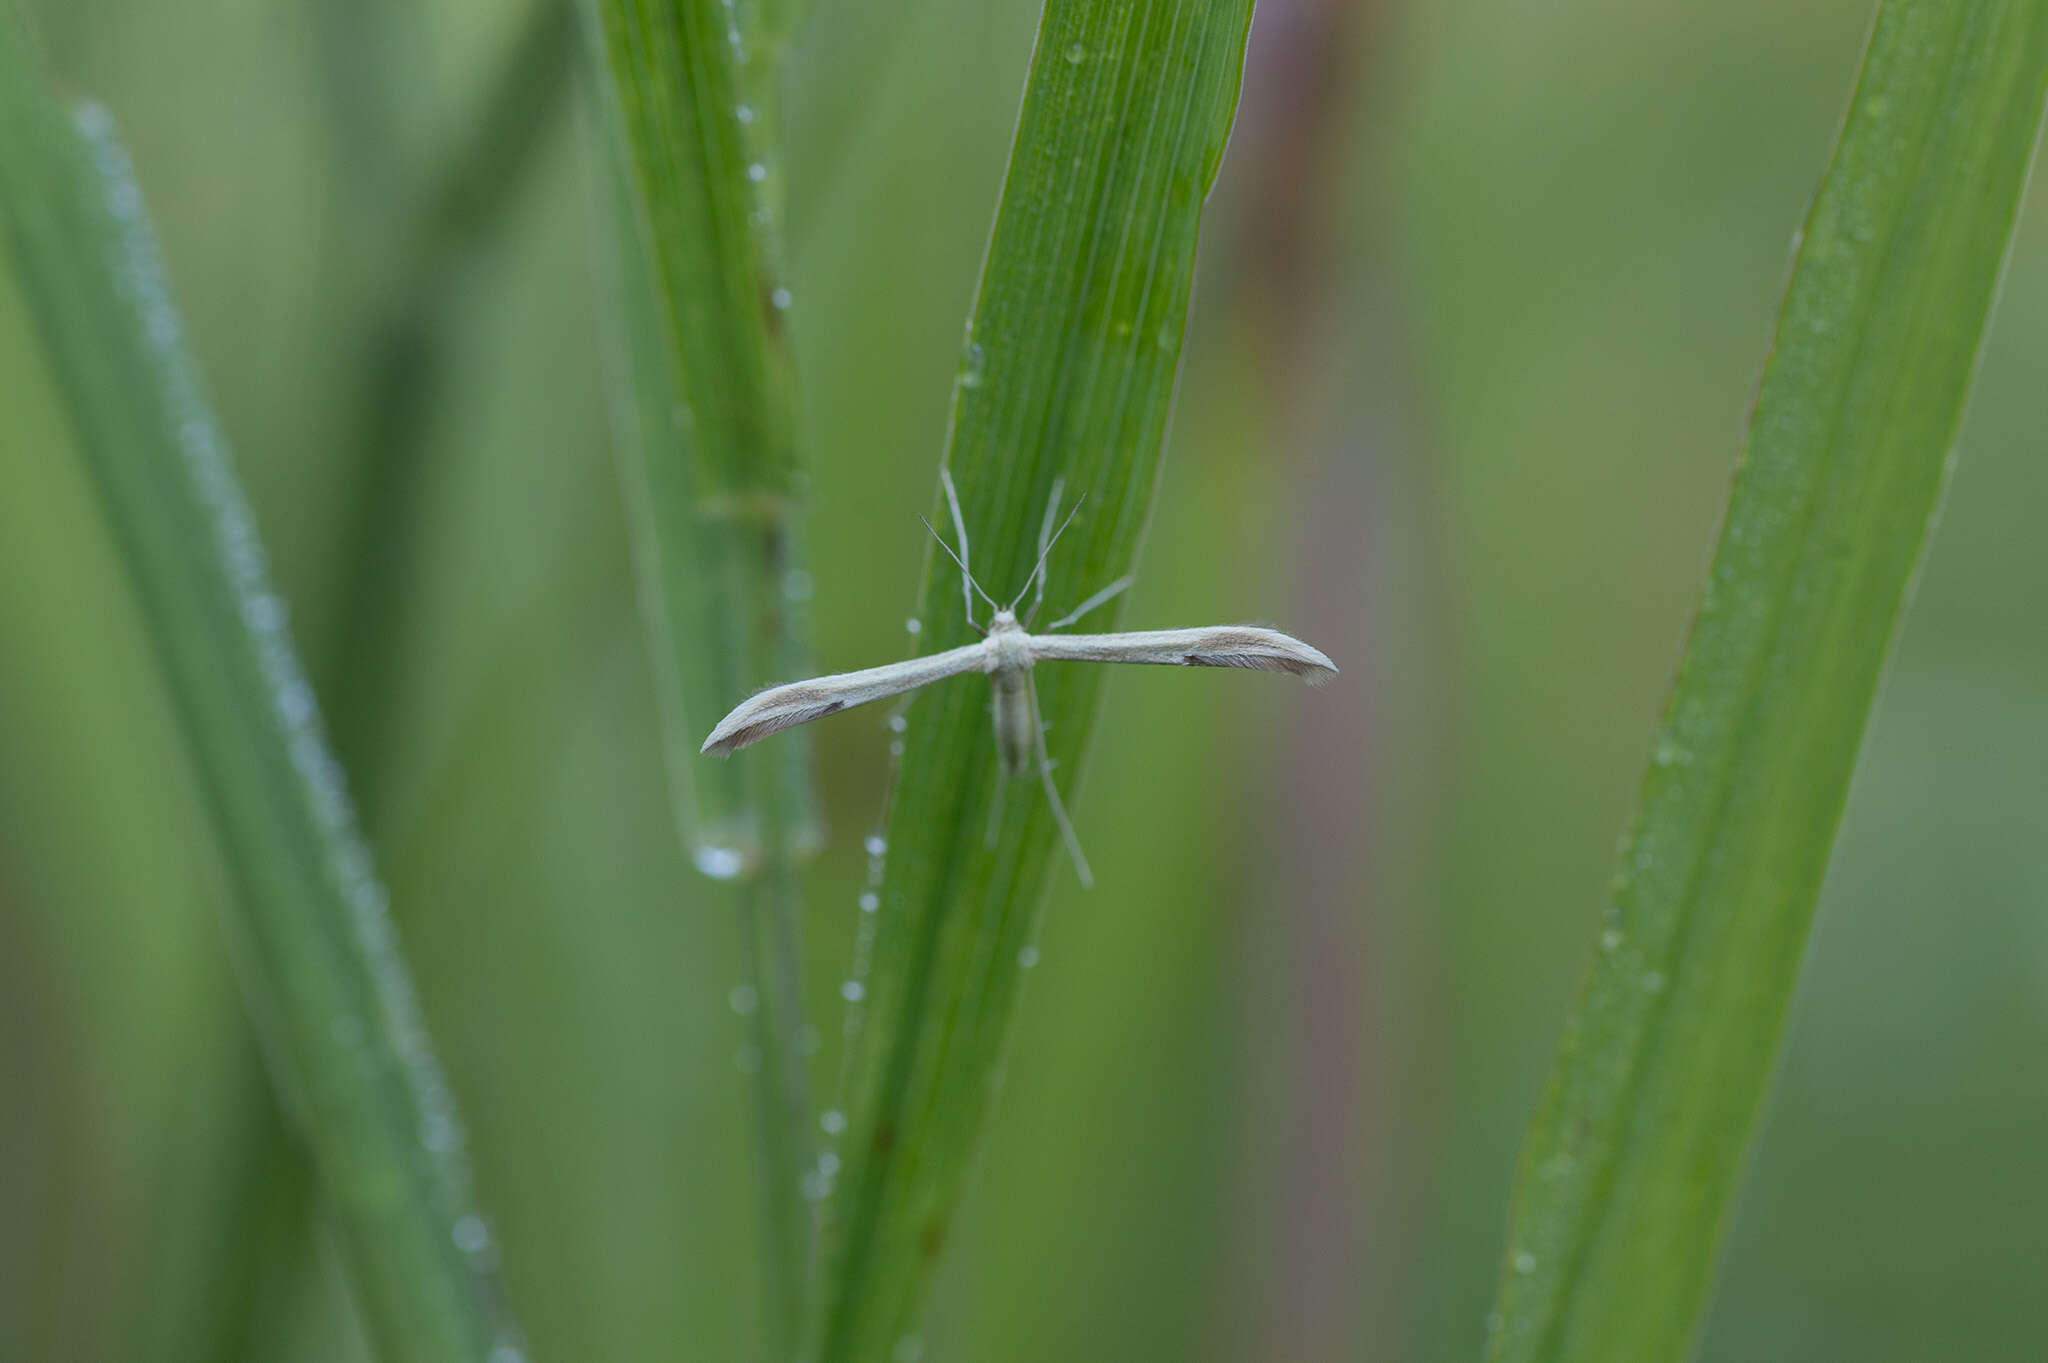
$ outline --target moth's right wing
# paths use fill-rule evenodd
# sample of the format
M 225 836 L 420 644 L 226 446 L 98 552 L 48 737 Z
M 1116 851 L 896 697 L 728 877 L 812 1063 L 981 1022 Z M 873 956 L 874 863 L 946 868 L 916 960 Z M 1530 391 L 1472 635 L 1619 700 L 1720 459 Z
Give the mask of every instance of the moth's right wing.
M 1043 634 L 1031 636 L 1030 647 L 1035 659 L 1239 668 L 1285 672 L 1306 677 L 1312 684 L 1338 671 L 1335 666 L 1320 650 L 1279 631 L 1246 625 L 1082 635 Z
M 725 755 L 778 731 L 878 699 L 900 694 L 947 677 L 988 669 L 990 656 L 983 643 L 974 643 L 937 654 L 873 668 L 770 687 L 741 703 L 719 722 L 703 744 L 700 752 Z

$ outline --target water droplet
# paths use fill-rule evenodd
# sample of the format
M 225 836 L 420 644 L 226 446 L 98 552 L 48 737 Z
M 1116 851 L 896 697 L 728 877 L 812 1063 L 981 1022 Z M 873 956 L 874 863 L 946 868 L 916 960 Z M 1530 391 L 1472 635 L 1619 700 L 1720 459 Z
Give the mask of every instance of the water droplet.
M 693 862 L 700 872 L 713 879 L 730 880 L 739 875 L 745 866 L 745 858 L 739 849 L 708 844 L 698 844 L 693 850 Z
M 796 1039 L 798 1048 L 803 1054 L 810 1055 L 816 1054 L 822 1048 L 822 1037 L 816 1025 L 805 1023 L 798 1030 Z
M 840 991 L 842 997 L 849 1003 L 860 1002 L 864 997 L 864 987 L 859 980 L 848 979 L 842 983 Z
M 892 732 L 902 733 L 907 731 L 908 724 L 907 717 L 901 714 L 896 714 L 889 719 L 888 726 Z
M 900 757 L 906 752 L 906 745 L 902 740 L 899 739 L 890 741 L 889 748 L 889 752 L 892 757 Z
M 1690 753 L 1675 741 L 1666 739 L 1659 742 L 1653 754 L 1653 760 L 1656 766 L 1661 768 L 1688 764 L 1691 759 Z
M 864 913 L 872 914 L 878 910 L 880 901 L 878 894 L 872 891 L 866 891 L 859 896 L 858 903 L 860 910 Z
M 829 1149 L 820 1153 L 818 1159 L 818 1169 L 828 1177 L 834 1176 L 840 1169 L 840 1160 L 836 1153 Z
M 1078 65 L 1086 60 L 1087 52 L 1084 46 L 1078 42 L 1069 47 L 1066 53 L 1066 59 L 1071 64 Z
M 778 287 L 771 292 L 771 305 L 779 311 L 785 311 L 791 306 L 792 300 L 791 292 L 785 287 Z
M 843 1133 L 847 1126 L 847 1120 L 841 1109 L 826 1109 L 820 1116 L 820 1124 L 823 1131 L 829 1135 L 838 1135 Z
M 422 1119 L 420 1135 L 421 1143 L 429 1152 L 444 1153 L 456 1149 L 461 1143 L 461 1133 L 458 1124 L 449 1114 L 437 1113 Z
M 1516 1273 L 1523 1275 L 1527 1275 L 1533 1272 L 1536 1266 L 1536 1259 L 1533 1254 L 1525 1250 L 1520 1250 L 1513 1255 L 1513 1266 Z
M 1619 947 L 1623 939 L 1620 929 L 1610 928 L 1603 932 L 1600 938 L 1600 946 L 1603 951 L 1611 953 Z
M 814 583 L 810 573 L 800 569 L 793 569 L 786 573 L 783 582 L 783 595 L 789 602 L 802 602 L 810 599 L 814 589 Z
M 821 1201 L 830 1194 L 830 1179 L 819 1170 L 813 1169 L 805 1172 L 800 1182 L 802 1194 L 809 1201 Z
M 490 1240 L 489 1229 L 480 1217 L 472 1214 L 461 1217 L 456 1221 L 452 1229 L 452 1238 L 457 1248 L 466 1253 L 475 1254 L 487 1247 Z
M 1038 949 L 1034 946 L 1027 945 L 1018 951 L 1017 960 L 1018 966 L 1023 969 L 1029 969 L 1035 966 L 1039 961 L 1040 957 Z
M 1505 1317 L 1500 1312 L 1491 1312 L 1487 1317 L 1486 1326 L 1490 1334 L 1497 1334 L 1502 1333 L 1505 1323 Z
M 971 389 L 980 387 L 985 366 L 985 353 L 979 344 L 971 343 L 966 346 L 964 364 L 958 376 L 958 381 L 962 387 Z
M 747 175 L 749 180 L 755 183 L 760 183 L 766 180 L 767 169 L 764 163 L 754 162 L 747 167 Z
M 887 842 L 883 837 L 877 834 L 871 834 L 865 839 L 864 846 L 867 853 L 871 856 L 879 857 L 885 855 L 887 850 Z
M 758 993 L 752 985 L 744 983 L 733 985 L 728 995 L 728 1002 L 731 1009 L 736 1015 L 745 1016 L 753 1015 L 758 1006 Z
M 1651 971 L 1643 975 L 1642 986 L 1645 992 L 1653 994 L 1659 993 L 1665 988 L 1666 982 L 1665 976 L 1661 972 Z
M 739 104 L 734 111 L 738 122 L 744 125 L 752 124 L 755 119 L 755 111 L 749 104 Z
M 510 1344 L 498 1344 L 489 1355 L 486 1363 L 527 1363 L 527 1356 L 522 1349 Z
M 923 1354 L 923 1345 L 921 1339 L 914 1335 L 906 1335 L 897 1341 L 892 1352 L 892 1363 L 919 1363 Z

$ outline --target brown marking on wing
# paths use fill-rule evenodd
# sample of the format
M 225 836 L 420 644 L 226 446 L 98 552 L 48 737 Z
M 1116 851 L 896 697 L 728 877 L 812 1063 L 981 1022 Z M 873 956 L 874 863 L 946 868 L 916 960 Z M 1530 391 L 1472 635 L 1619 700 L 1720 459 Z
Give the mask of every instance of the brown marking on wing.
M 1182 665 L 1220 667 L 1284 672 L 1294 675 L 1309 675 L 1314 679 L 1329 669 L 1314 660 L 1276 649 L 1269 639 L 1258 634 L 1225 632 L 1208 639 L 1202 649 L 1183 653 Z

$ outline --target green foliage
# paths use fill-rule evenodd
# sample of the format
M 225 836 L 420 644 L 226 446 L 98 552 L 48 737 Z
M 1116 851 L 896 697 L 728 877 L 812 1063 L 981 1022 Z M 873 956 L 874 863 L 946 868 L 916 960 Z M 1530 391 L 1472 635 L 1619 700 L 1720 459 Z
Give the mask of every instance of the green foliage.
M 1063 787 L 1087 748 L 1075 813 L 1102 889 L 1077 888 L 1030 781 L 1007 792 L 997 870 L 1048 888 L 1038 922 L 993 928 L 963 889 L 933 945 L 928 1056 L 958 1062 L 904 1190 L 944 1215 L 922 1357 L 1012 1363 L 1480 1355 L 1517 1143 L 1596 933 L 1611 855 L 1727 489 L 1732 432 L 1874 8 L 1870 0 L 1665 6 L 1449 0 L 1419 7 L 1275 5 L 1251 31 L 1243 111 L 1212 202 L 1165 471 L 1125 623 L 1262 619 L 1314 640 L 1346 669 L 1325 689 L 1163 670 L 1103 670 L 1100 720 L 1052 695 Z M 659 263 L 711 239 L 648 236 L 637 172 L 584 125 L 614 97 L 562 33 L 594 4 L 17 2 L 45 39 L 52 85 L 106 101 L 135 157 L 189 336 L 382 874 L 534 1360 L 779 1360 L 801 1301 L 754 1290 L 810 1233 L 797 1173 L 838 1174 L 837 1231 L 853 1201 L 863 1087 L 833 1094 L 834 1163 L 767 1069 L 802 1004 L 826 1025 L 793 1038 L 826 1081 L 841 1065 L 840 995 L 861 924 L 914 941 L 919 904 L 863 915 L 863 833 L 889 834 L 892 879 L 922 835 L 883 827 L 891 742 L 933 743 L 960 713 L 958 753 L 991 764 L 984 686 L 965 678 L 919 697 L 899 735 L 876 706 L 714 764 L 694 749 L 733 691 L 960 640 L 958 578 L 915 523 L 932 481 L 1041 4 L 736 0 L 743 62 L 719 74 L 756 115 L 739 153 L 763 163 L 766 279 L 790 288 L 803 529 L 819 659 L 740 659 L 738 602 L 777 585 L 701 493 Z M 136 589 L 42 324 L 64 282 L 0 248 L 0 1150 L 0 1357 L 90 1363 L 367 1363 L 379 1353 L 340 1213 L 270 1128 L 273 1104 L 218 920 L 232 879 L 156 637 L 185 621 Z M 2040 940 L 2048 719 L 2038 370 L 2048 347 L 2048 215 L 2024 223 L 1933 548 L 1855 776 L 1769 1109 L 1743 1176 L 1699 1357 L 2033 1360 L 2048 1216 L 2036 1167 L 2048 1130 Z M 1095 490 L 1053 565 L 1052 612 L 1122 571 L 1078 538 L 1110 496 L 1102 447 L 1046 441 L 961 473 L 986 586 L 1015 591 L 1055 473 Z M 704 812 L 748 811 L 814 748 L 825 840 L 797 899 L 780 858 L 732 883 L 693 874 L 663 784 L 687 777 Z M 648 88 L 668 81 L 670 5 L 633 8 Z M 962 936 L 993 966 L 1032 946 L 1029 982 L 957 983 Z M 1000 1099 L 964 1064 L 1005 991 Z M 805 974 L 766 989 L 767 925 L 803 931 Z M 592 187 L 624 197 L 629 251 L 592 217 Z M 975 1123 L 984 1149 L 944 1193 L 935 1174 Z M 865 1084 L 890 1039 L 871 1016 L 850 1057 Z M 0 89 L 0 142 L 21 124 L 33 81 Z M 959 807 L 955 860 L 972 865 L 986 824 Z M 937 793 L 971 806 L 994 786 L 987 767 Z M 767 1165 L 778 1206 L 761 1222 L 747 1169 Z M 55 211 L 6 181 L 0 211 Z M 1015 375 L 984 348 L 981 398 Z M 741 346 L 755 321 L 713 299 Z M 1047 692 L 1092 680 L 1048 664 Z
M 975 576 L 1000 601 L 1024 585 L 1056 479 L 1082 505 L 1048 562 L 1051 607 L 1058 614 L 1131 568 L 1151 501 L 1185 327 L 1202 202 L 1214 177 L 1235 109 L 1250 3 L 1198 0 L 1055 0 L 1046 6 L 989 250 L 955 381 L 946 461 L 960 492 Z M 878 903 L 848 995 L 863 1013 L 850 1058 L 843 1175 L 826 1210 L 824 1304 L 816 1353 L 830 1363 L 889 1359 L 914 1324 L 989 1106 L 1058 839 L 1053 814 L 1035 780 L 1008 783 L 993 848 L 984 844 L 997 783 L 985 685 L 966 678 L 935 687 L 910 708 L 884 851 L 877 849 Z M 1035 680 L 1061 785 L 1071 793 L 1094 712 L 1101 669 L 1047 665 Z M 915 637 L 919 651 L 939 651 L 972 639 L 954 567 L 934 550 L 928 557 Z
M 748 956 L 764 1198 L 768 1313 L 778 1357 L 795 1347 L 812 1253 L 812 1213 L 800 1190 L 814 1151 L 802 1032 L 795 861 L 818 842 L 804 734 L 740 763 L 704 760 L 697 746 L 727 708 L 763 684 L 800 675 L 806 662 L 800 541 L 802 492 L 785 321 L 791 301 L 778 258 L 772 183 L 773 50 L 725 0 L 598 0 L 584 5 L 615 193 L 614 330 L 623 348 L 614 377 L 621 460 L 678 827 L 698 869 L 731 885 Z
M 765 861 L 762 792 L 753 788 L 761 764 L 710 764 L 695 761 L 700 738 L 738 698 L 802 666 L 800 596 L 788 590 L 795 570 L 802 475 L 797 458 L 784 316 L 791 302 L 777 260 L 766 126 L 771 112 L 748 101 L 746 40 L 723 0 L 647 3 L 637 0 L 596 0 L 586 6 L 609 144 L 624 166 L 627 241 L 621 245 L 621 303 L 651 309 L 651 325 L 628 326 L 633 383 L 627 453 L 650 628 L 666 691 L 674 693 L 668 740 L 682 798 L 685 833 L 705 861 L 757 867 Z M 803 736 L 779 748 L 786 800 L 802 800 Z
M 1490 1356 L 1497 1360 L 1679 1359 L 1695 1335 L 1727 1206 L 1767 1084 L 1852 770 L 1903 602 L 1942 489 L 2038 130 L 2048 78 L 2048 4 L 2008 0 L 1949 5 L 1896 0 L 1881 7 L 1834 156 L 1808 218 L 1710 575 L 1622 855 L 1594 969 L 1523 1154 Z
M 249 1006 L 310 1144 L 371 1331 L 386 1359 L 473 1363 L 502 1346 L 516 1357 L 489 1268 L 490 1232 L 471 1207 L 460 1123 L 430 1048 L 377 881 L 285 626 L 286 607 L 270 583 L 264 552 L 192 364 L 133 172 L 104 109 L 89 105 L 72 118 L 47 95 L 11 18 L 0 26 L 0 223 L 149 633 L 234 883 L 230 919 L 248 958 Z

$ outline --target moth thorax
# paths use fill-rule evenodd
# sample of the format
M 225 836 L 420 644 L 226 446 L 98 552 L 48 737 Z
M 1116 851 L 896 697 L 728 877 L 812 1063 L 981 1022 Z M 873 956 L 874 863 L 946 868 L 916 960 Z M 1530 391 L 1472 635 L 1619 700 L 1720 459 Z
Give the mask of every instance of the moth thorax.
M 994 654 L 994 672 L 1024 673 L 1032 667 L 1033 659 L 1028 640 L 1029 636 L 1011 620 L 1006 624 L 1000 615 L 990 631 L 989 638 Z

